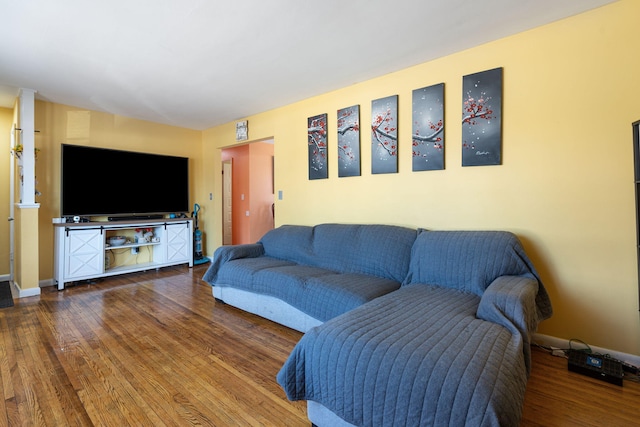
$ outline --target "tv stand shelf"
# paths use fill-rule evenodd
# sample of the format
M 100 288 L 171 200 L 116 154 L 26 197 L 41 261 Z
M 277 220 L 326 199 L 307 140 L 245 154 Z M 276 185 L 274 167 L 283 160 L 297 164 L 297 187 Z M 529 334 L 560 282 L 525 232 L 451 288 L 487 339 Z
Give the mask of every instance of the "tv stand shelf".
M 152 269 L 181 264 L 193 265 L 193 220 L 189 218 L 178 218 L 176 219 L 152 219 L 110 222 L 54 223 L 55 240 L 54 263 L 54 279 L 59 290 L 64 289 L 65 283 Z M 135 235 L 142 228 L 153 234 L 152 241 L 137 242 Z M 126 243 L 119 245 L 110 245 L 108 239 L 115 236 L 125 237 Z
M 139 248 L 147 246 L 158 245 L 161 243 L 159 242 L 152 242 L 140 243 L 134 242 L 136 243 L 128 243 L 121 245 L 112 245 L 106 244 L 105 246 L 105 250 L 115 250 L 119 249 L 137 247 Z

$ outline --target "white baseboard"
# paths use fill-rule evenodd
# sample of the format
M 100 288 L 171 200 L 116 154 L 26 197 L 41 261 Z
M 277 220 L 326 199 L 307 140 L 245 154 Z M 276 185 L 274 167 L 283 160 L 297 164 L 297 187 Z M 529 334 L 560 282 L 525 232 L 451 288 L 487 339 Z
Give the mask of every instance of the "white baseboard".
M 21 298 L 40 295 L 41 293 L 40 287 L 24 289 L 23 290 L 17 282 L 13 281 L 12 284 L 12 292 L 15 298 Z
M 51 279 L 40 280 L 39 283 L 39 287 L 40 287 L 54 286 L 55 283 L 53 278 L 49 278 Z M 6 281 L 10 281 L 10 275 L 8 274 L 3 274 L 5 275 L 0 275 L 0 282 Z
M 22 289 L 17 282 L 13 281 L 11 287 L 14 298 L 22 298 L 27 297 L 36 296 L 41 294 L 41 287 L 54 286 L 55 283 L 53 279 L 48 279 L 39 281 L 39 286 L 36 288 Z M 5 281 L 10 281 L 10 275 L 0 275 L 0 282 Z
M 616 359 L 634 366 L 640 367 L 640 356 L 621 352 L 591 345 L 592 344 L 587 343 L 593 352 L 603 354 L 607 354 Z M 569 340 L 557 338 L 552 336 L 536 333 L 533 337 L 533 342 L 547 347 L 551 347 L 559 349 L 566 349 L 570 348 Z M 579 343 L 574 343 L 572 348 L 582 348 Z
M 42 280 L 37 288 L 21 289 L 20 284 L 15 281 L 11 281 L 11 278 L 10 274 L 2 274 L 0 277 L 0 282 L 10 281 L 11 283 L 11 293 L 14 298 L 19 298 L 32 297 L 40 294 L 40 288 L 42 285 Z
M 39 287 L 41 288 L 45 287 L 54 286 L 55 284 L 55 282 L 53 278 L 50 279 L 42 280 L 39 281 Z

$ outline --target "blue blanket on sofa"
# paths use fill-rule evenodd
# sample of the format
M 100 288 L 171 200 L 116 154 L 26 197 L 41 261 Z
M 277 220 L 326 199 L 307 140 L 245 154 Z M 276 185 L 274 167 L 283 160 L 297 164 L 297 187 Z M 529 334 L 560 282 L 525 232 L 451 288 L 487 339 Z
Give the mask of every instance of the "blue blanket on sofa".
M 519 424 L 529 368 L 529 341 L 539 321 L 551 315 L 551 306 L 545 290 L 515 235 L 501 232 L 424 232 L 419 235 L 413 248 L 409 275 L 399 290 L 378 298 L 312 329 L 303 336 L 278 374 L 277 379 L 290 400 L 314 400 L 350 423 L 360 426 L 498 426 L 514 426 Z

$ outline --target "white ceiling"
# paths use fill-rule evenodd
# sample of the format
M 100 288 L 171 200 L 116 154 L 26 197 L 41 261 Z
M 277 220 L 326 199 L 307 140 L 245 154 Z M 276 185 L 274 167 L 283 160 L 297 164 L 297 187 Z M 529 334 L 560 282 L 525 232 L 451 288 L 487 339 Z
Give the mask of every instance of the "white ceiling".
M 19 87 L 37 90 L 37 99 L 166 124 L 202 130 L 402 69 L 595 8 L 616 0 L 394 0 L 327 0 L 315 2 L 300 0 L 0 0 L 0 106 L 12 108 Z

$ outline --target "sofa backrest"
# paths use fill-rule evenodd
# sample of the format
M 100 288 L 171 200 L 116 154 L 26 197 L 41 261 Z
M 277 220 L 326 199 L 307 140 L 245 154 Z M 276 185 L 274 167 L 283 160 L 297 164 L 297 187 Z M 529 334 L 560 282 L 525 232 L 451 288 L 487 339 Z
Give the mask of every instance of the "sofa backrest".
M 409 272 L 403 285 L 414 284 L 425 284 L 457 289 L 479 295 L 498 277 L 504 275 L 525 276 L 536 278 L 535 270 L 516 236 L 510 232 L 500 231 L 423 231 L 416 238 L 412 250 Z
M 389 225 L 320 224 L 315 226 L 286 225 L 270 231 L 260 240 L 267 256 L 288 260 L 302 264 L 324 268 L 343 273 L 357 273 L 374 275 L 402 282 L 406 276 L 408 270 L 411 252 L 417 233 L 415 229 Z

